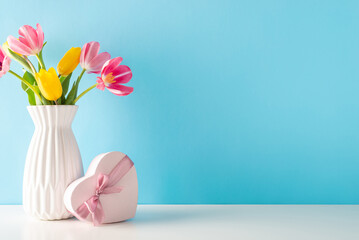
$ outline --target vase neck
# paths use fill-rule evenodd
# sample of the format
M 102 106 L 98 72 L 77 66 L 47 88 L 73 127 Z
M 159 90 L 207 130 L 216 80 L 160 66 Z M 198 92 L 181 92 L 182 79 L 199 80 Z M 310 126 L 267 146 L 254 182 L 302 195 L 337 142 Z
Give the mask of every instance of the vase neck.
M 71 125 L 77 111 L 78 106 L 70 105 L 56 105 L 58 106 L 50 105 L 44 106 L 28 106 L 28 110 L 36 128 L 71 128 Z

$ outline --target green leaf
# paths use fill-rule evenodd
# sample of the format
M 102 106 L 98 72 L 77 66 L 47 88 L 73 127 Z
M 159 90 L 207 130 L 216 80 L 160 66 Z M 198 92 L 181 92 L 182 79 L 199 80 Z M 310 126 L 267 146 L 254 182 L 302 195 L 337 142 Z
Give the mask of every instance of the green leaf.
M 79 79 L 76 79 L 78 80 L 74 82 L 70 92 L 69 93 L 65 101 L 65 105 L 73 105 L 73 102 L 77 96 L 78 87 L 79 83 Z
M 46 41 L 43 45 L 43 48 L 42 49 L 38 55 L 42 62 L 44 62 L 43 59 L 43 53 L 42 55 L 43 51 L 43 50 L 45 46 L 47 43 Z M 38 71 L 40 71 L 41 67 L 40 63 L 38 63 Z
M 72 73 L 66 77 L 63 81 L 62 83 L 63 95 L 65 96 L 67 94 L 69 86 L 70 81 L 72 74 Z
M 28 96 L 28 100 L 30 105 L 36 105 L 35 95 L 33 91 L 30 89 L 22 82 L 21 85 L 24 90 L 27 94 Z
M 37 97 L 35 96 L 36 105 L 43 105 L 43 101 L 42 103 L 41 100 Z
M 8 49 L 9 53 L 13 59 L 20 63 L 28 72 L 32 72 L 31 68 L 29 64 L 25 59 L 18 55 L 9 48 Z
M 34 92 L 23 82 L 21 82 L 22 89 L 26 92 L 28 96 L 28 100 L 30 105 L 36 105 L 36 101 Z M 35 79 L 32 74 L 26 71 L 23 76 L 23 77 L 30 85 L 34 85 L 35 81 L 36 83 Z
M 46 105 L 53 105 L 52 101 L 50 101 L 45 98 L 41 95 L 43 104 Z
M 34 85 L 34 84 L 36 81 L 34 77 L 31 73 L 26 71 L 23 76 L 24 79 L 32 85 Z
M 62 84 L 62 90 L 63 94 L 62 92 L 61 102 L 65 102 L 66 95 L 68 91 L 70 81 L 72 74 L 72 73 L 66 77 L 61 76 L 60 79 L 60 80 Z
M 74 82 L 70 92 L 68 95 L 66 101 L 65 99 L 65 104 L 68 105 L 73 105 L 75 104 L 74 101 L 75 100 L 77 96 L 78 88 L 80 81 L 82 77 L 85 72 L 85 70 L 83 70 L 80 75 L 75 82 Z
M 42 103 L 41 101 L 37 95 L 35 95 L 36 106 L 37 105 L 43 105 L 43 101 Z M 38 86 L 36 85 L 36 81 L 34 84 L 35 84 L 33 87 L 38 94 L 42 97 L 41 93 Z

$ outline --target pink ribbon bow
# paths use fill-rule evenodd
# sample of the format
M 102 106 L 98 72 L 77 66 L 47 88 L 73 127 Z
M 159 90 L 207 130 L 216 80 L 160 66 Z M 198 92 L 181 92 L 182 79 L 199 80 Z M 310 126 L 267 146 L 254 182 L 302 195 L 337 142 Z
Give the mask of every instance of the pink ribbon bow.
M 104 218 L 104 212 L 100 200 L 100 195 L 105 194 L 120 193 L 124 188 L 120 186 L 113 186 L 117 183 L 127 174 L 134 164 L 129 157 L 125 156 L 113 169 L 109 175 L 108 175 L 102 173 L 98 174 L 97 185 L 93 196 L 91 197 L 77 208 L 75 214 L 79 219 L 84 220 L 91 214 L 93 223 L 95 226 L 99 225 L 103 222 Z

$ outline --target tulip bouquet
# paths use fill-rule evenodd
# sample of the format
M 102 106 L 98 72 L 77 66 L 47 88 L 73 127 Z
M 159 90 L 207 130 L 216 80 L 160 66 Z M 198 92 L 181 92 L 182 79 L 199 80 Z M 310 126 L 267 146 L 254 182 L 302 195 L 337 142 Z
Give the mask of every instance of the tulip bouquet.
M 46 41 L 44 44 L 44 34 L 40 25 L 37 23 L 37 30 L 26 24 L 19 29 L 19 38 L 10 35 L 0 49 L 0 78 L 7 73 L 12 74 L 21 81 L 22 88 L 27 94 L 30 105 L 73 105 L 82 97 L 91 90 L 95 88 L 102 90 L 106 88 L 115 95 L 120 96 L 124 96 L 133 92 L 133 88 L 122 85 L 131 81 L 132 73 L 129 67 L 124 65 L 120 65 L 123 59 L 121 57 L 111 58 L 110 54 L 106 52 L 99 53 L 100 46 L 98 42 L 90 42 L 83 45 L 82 49 L 79 47 L 72 48 L 67 52 L 59 62 L 57 66 L 57 71 L 53 67 L 46 69 L 43 57 L 43 51 Z M 79 84 L 85 72 L 92 74 L 99 74 L 96 83 L 89 87 L 85 91 L 78 95 L 78 90 Z M 23 66 L 24 74 L 20 75 L 9 69 L 12 59 Z M 72 73 L 80 63 L 82 71 L 76 80 L 70 85 Z M 30 60 L 29 56 L 35 56 L 38 63 L 37 69 Z

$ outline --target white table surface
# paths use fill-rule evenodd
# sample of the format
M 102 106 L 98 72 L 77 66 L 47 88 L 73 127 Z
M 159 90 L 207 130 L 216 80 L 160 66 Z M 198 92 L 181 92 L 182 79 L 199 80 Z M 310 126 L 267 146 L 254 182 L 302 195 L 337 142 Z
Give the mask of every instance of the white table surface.
M 58 221 L 42 221 L 30 218 L 25 215 L 21 206 L 0 206 L 0 240 L 16 240 L 20 239 L 29 240 L 90 240 L 94 239 L 99 240 L 155 239 L 159 240 L 163 239 L 172 240 L 203 239 L 207 240 L 216 239 L 224 240 L 229 239 L 293 240 L 323 239 L 328 240 L 354 240 L 359 239 L 359 205 L 139 205 L 135 219 L 120 223 L 108 224 L 97 227 L 73 219 Z

